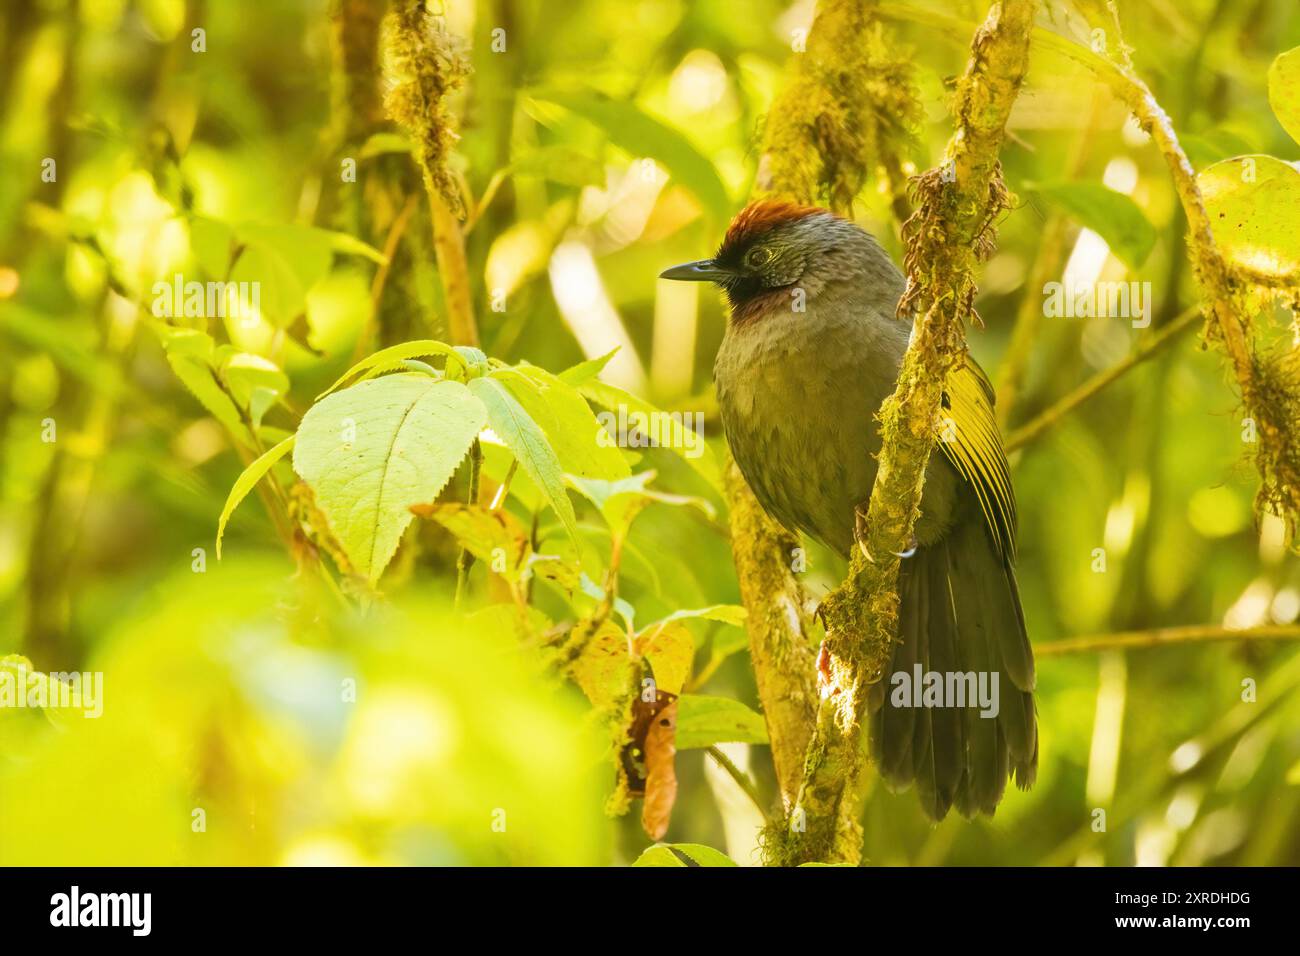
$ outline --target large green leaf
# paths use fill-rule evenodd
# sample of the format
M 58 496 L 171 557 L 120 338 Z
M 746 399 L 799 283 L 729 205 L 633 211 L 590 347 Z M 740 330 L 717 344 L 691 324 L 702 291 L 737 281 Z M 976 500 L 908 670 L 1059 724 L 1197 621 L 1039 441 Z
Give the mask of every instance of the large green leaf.
M 293 460 L 295 471 L 308 483 L 333 532 L 358 571 L 374 584 L 392 557 L 403 531 L 413 518 L 410 506 L 433 501 L 448 481 L 489 418 L 485 407 L 462 383 L 437 380 L 425 375 L 402 373 L 365 381 L 327 397 L 308 410 L 299 429 Z
M 731 204 L 727 191 L 713 163 L 695 148 L 683 134 L 644 113 L 634 103 L 610 99 L 597 94 L 537 91 L 533 98 L 559 105 L 598 126 L 614 144 L 635 156 L 650 157 L 662 163 L 672 177 L 689 189 L 717 221 L 724 221 L 730 216 Z
M 720 742 L 736 742 L 762 744 L 768 743 L 766 727 L 762 717 L 738 701 L 729 698 L 690 694 L 679 697 L 676 746 L 679 750 L 708 747 Z
M 1300 144 L 1300 46 L 1279 55 L 1272 63 L 1268 72 L 1268 90 L 1270 104 L 1277 119 L 1293 140 Z
M 254 460 L 237 478 L 229 493 L 219 519 L 216 540 L 216 553 L 219 561 L 222 553 L 222 541 L 225 528 L 233 512 L 262 477 L 286 454 L 291 450 L 295 442 L 295 436 L 289 436 Z
M 1084 226 L 1099 234 L 1107 243 L 1118 258 L 1133 269 L 1140 268 L 1150 254 L 1156 239 L 1155 229 L 1134 201 L 1127 196 L 1100 184 L 1071 182 L 1040 184 L 1031 187 L 1034 191 Z
M 495 378 L 477 378 L 469 380 L 469 388 L 487 409 L 487 422 L 493 431 L 510 450 L 560 519 L 565 529 L 573 540 L 577 542 L 577 528 L 575 514 L 564 484 L 562 467 L 543 430 L 521 405 L 502 382 Z
M 1236 158 L 1217 163 L 1200 173 L 1198 179 L 1215 240 L 1230 262 L 1263 279 L 1293 282 L 1300 278 L 1300 232 L 1295 225 L 1300 219 L 1300 172 L 1293 165 L 1266 154 Z
M 615 480 L 627 477 L 631 473 L 626 459 L 597 420 L 586 400 L 574 387 L 548 371 L 532 365 L 524 364 L 516 368 L 496 369 L 490 376 L 502 380 L 531 417 L 541 425 L 565 472 L 585 478 Z

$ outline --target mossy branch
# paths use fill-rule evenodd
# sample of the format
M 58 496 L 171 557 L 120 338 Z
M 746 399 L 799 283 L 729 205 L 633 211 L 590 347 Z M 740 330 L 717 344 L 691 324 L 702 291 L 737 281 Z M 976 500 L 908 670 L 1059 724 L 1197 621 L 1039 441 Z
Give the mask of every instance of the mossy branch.
M 866 513 L 865 528 L 845 582 L 822 602 L 821 612 L 827 631 L 821 664 L 821 699 L 797 804 L 781 832 L 768 834 L 780 863 L 795 864 L 812 861 L 856 862 L 861 854 L 856 785 L 862 761 L 862 724 L 869 688 L 886 668 L 896 628 L 898 556 L 909 548 L 935 432 L 943 382 L 964 357 L 964 323 L 972 313 L 975 268 L 993 249 L 995 217 L 1009 204 L 998 161 L 1005 125 L 1027 67 L 1030 33 L 1037 4 L 1032 0 L 1009 0 L 994 4 L 972 43 L 971 57 L 958 86 L 955 104 L 956 129 L 947 147 L 945 163 L 913 181 L 918 208 L 905 225 L 907 289 L 899 305 L 900 315 L 913 318 L 913 331 L 895 392 L 882 406 L 880 415 L 883 443 L 875 485 Z
M 835 210 L 845 214 L 873 170 L 887 183 L 895 211 L 907 215 L 902 193 L 902 149 L 922 114 L 906 56 L 889 50 L 876 17 L 876 4 L 844 0 L 828 0 L 820 5 L 803 53 L 797 53 L 789 82 L 772 104 L 765 127 L 755 197 L 778 196 L 809 204 L 822 198 Z M 751 655 L 785 812 L 790 810 L 801 782 L 805 752 L 817 712 L 815 666 L 805 594 L 791 568 L 799 542 L 763 511 L 734 464 L 729 461 L 725 474 L 733 554 L 743 602 L 747 609 Z
M 1291 539 L 1300 523 L 1300 386 L 1279 364 L 1256 356 L 1249 295 L 1255 286 L 1249 276 L 1229 265 L 1215 242 L 1209 216 L 1192 166 L 1164 109 L 1132 67 L 1128 48 L 1123 42 L 1116 4 L 1108 4 L 1117 39 L 1117 54 L 1109 69 L 1099 70 L 1100 76 L 1136 117 L 1166 161 L 1188 223 L 1188 246 L 1207 321 L 1206 338 L 1223 351 L 1239 390 L 1244 413 L 1255 422 L 1260 437 L 1256 460 L 1261 479 L 1256 506 L 1284 518 Z
M 463 236 L 459 221 L 465 217 L 465 205 L 460 182 L 451 170 L 450 157 L 458 135 L 448 100 L 463 84 L 471 69 L 460 39 L 447 31 L 442 18 L 428 11 L 424 0 L 396 0 L 385 23 L 386 67 L 391 82 L 384 103 L 389 115 L 405 128 L 412 141 L 412 151 L 420 167 L 429 201 L 436 257 L 445 295 L 450 337 L 455 344 L 478 346 L 477 324 L 474 320 Z

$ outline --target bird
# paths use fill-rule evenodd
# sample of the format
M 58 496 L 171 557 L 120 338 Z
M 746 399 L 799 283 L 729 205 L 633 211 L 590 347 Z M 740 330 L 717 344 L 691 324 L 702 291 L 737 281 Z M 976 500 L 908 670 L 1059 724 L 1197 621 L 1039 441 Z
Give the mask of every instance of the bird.
M 733 458 L 763 509 L 789 531 L 806 533 L 847 558 L 856 542 L 857 508 L 870 500 L 881 444 L 876 413 L 895 388 L 912 325 L 896 313 L 907 282 L 879 241 L 860 226 L 825 209 L 777 199 L 752 202 L 734 218 L 714 257 L 663 270 L 663 279 L 713 282 L 726 294 L 729 316 L 713 369 L 722 426 Z M 993 814 L 1010 780 L 1027 790 L 1037 777 L 1038 743 L 1034 665 L 1015 574 L 1016 503 L 994 410 L 994 387 L 969 355 L 945 380 L 936 449 L 929 460 L 912 545 L 900 562 L 897 630 L 889 671 L 869 689 L 866 714 L 870 751 L 886 784 L 895 792 L 915 787 L 924 814 L 938 822 L 954 807 L 966 818 Z M 897 693 L 906 682 L 933 673 L 955 690 L 965 674 L 983 675 L 996 694 L 997 707 L 953 706 L 961 697 L 928 699 L 948 706 L 917 706 L 922 692 Z

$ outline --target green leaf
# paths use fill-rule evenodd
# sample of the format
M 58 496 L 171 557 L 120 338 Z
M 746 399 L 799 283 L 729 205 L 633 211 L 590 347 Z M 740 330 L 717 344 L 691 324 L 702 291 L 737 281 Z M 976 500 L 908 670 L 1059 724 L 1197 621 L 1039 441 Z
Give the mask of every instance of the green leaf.
M 221 221 L 199 216 L 192 216 L 189 221 L 190 241 L 192 253 L 199 267 L 212 279 L 220 281 L 225 278 L 235 246 L 235 233 L 232 227 Z
M 357 570 L 374 584 L 392 557 L 403 532 L 413 518 L 411 506 L 433 501 L 448 481 L 488 419 L 487 411 L 462 383 L 434 380 L 425 375 L 402 373 L 365 381 L 329 396 L 312 407 L 302 419 L 293 459 L 294 469 L 314 491 L 316 503 Z
M 457 503 L 423 504 L 412 507 L 416 514 L 434 521 L 446 529 L 473 555 L 508 580 L 519 580 L 532 555 L 526 531 L 510 512 Z M 503 558 L 499 565 L 497 557 Z
M 719 604 L 696 609 L 685 609 L 679 610 L 669 615 L 657 623 L 662 624 L 684 619 L 701 619 L 721 622 L 743 628 L 748 613 L 742 605 L 733 605 Z
M 1270 105 L 1280 124 L 1296 142 L 1300 144 L 1300 46 L 1279 55 L 1274 60 L 1268 72 L 1268 89 Z
M 580 393 L 597 405 L 617 415 L 622 407 L 627 417 L 644 416 L 647 421 L 653 416 L 664 423 L 668 436 L 668 448 L 683 458 L 712 488 L 721 493 L 722 487 L 720 468 L 712 451 L 702 437 L 693 432 L 688 434 L 681 421 L 647 402 L 618 387 L 590 377 L 579 385 Z
M 713 507 L 706 499 L 662 492 L 646 487 L 656 476 L 655 470 L 647 470 L 616 481 L 609 481 L 569 476 L 570 484 L 599 509 L 613 533 L 623 536 L 636 516 L 649 504 L 656 502 L 678 506 L 686 505 L 696 507 L 711 519 L 717 515 Z
M 674 695 L 680 694 L 690 674 L 695 649 L 693 637 L 688 629 L 680 622 L 662 622 L 645 629 L 636 639 L 637 651 L 649 661 L 658 688 Z
M 515 176 L 533 176 L 569 186 L 603 185 L 605 178 L 605 169 L 602 163 L 590 156 L 570 147 L 559 145 L 549 145 L 528 150 L 517 156 L 503 172 Z
M 534 98 L 561 106 L 599 127 L 613 143 L 634 156 L 653 158 L 662 163 L 672 177 L 693 193 L 715 220 L 721 222 L 729 218 L 732 205 L 726 189 L 713 163 L 695 148 L 683 134 L 642 112 L 633 102 L 615 100 L 593 93 L 573 93 L 540 91 L 533 94 Z
M 1292 283 L 1300 279 L 1300 231 L 1294 226 L 1300 219 L 1300 172 L 1293 165 L 1267 155 L 1254 155 L 1220 162 L 1200 172 L 1198 180 L 1215 240 L 1230 263 L 1263 278 Z
M 411 144 L 408 138 L 403 134 L 392 132 L 379 132 L 371 135 L 366 141 L 359 152 L 359 159 L 367 159 L 390 153 L 411 153 Z
M 577 543 L 576 518 L 564 484 L 562 467 L 543 430 L 514 397 L 502 382 L 494 378 L 474 378 L 469 381 L 469 388 L 487 409 L 487 424 L 516 457 L 525 473 L 529 476 L 557 515 L 571 538 Z
M 215 350 L 213 338 L 201 330 L 159 326 L 159 331 L 168 361 L 178 378 L 210 413 L 244 444 L 251 444 L 251 438 L 239 408 L 225 388 L 215 365 Z
M 264 453 L 244 469 L 231 488 L 219 519 L 216 537 L 216 554 L 219 561 L 222 554 L 222 542 L 225 528 L 234 511 L 262 477 L 266 475 L 279 460 L 293 448 L 296 436 L 289 436 Z
M 712 867 L 734 867 L 738 865 L 724 854 L 712 848 L 697 844 L 682 843 L 680 844 L 658 844 L 645 850 L 632 865 L 636 867 L 689 867 L 693 866 Z
M 678 698 L 678 709 L 676 745 L 679 750 L 705 748 L 721 742 L 734 742 L 764 744 L 769 741 L 763 717 L 739 702 L 729 698 L 686 694 Z
M 437 355 L 458 357 L 455 349 L 451 346 L 435 340 L 418 340 L 389 347 L 373 354 L 354 365 L 334 382 L 326 391 L 317 396 L 318 401 L 337 390 L 346 382 L 355 376 L 364 374 L 366 378 L 383 371 L 390 371 L 403 367 L 405 360 Z
M 1258 146 L 1249 141 L 1234 129 L 1225 127 L 1216 127 L 1198 134 L 1179 134 L 1179 141 L 1194 167 L 1199 168 L 1210 165 L 1221 160 L 1250 153 L 1258 152 Z
M 565 472 L 585 478 L 615 480 L 628 477 L 630 469 L 624 456 L 609 438 L 609 433 L 600 425 L 587 402 L 576 389 L 548 371 L 535 366 L 524 364 L 516 368 L 496 369 L 491 375 L 502 380 L 525 409 L 541 426 L 557 455 Z
M 559 373 L 558 377 L 572 386 L 579 386 L 591 379 L 596 378 L 618 351 L 620 347 L 616 347 L 607 353 L 601 356 L 583 361 Z
M 1150 254 L 1156 240 L 1156 231 L 1136 203 L 1129 197 L 1100 184 L 1071 182 L 1033 185 L 1031 189 L 1084 226 L 1099 234 L 1108 244 L 1116 256 L 1133 269 L 1139 269 Z

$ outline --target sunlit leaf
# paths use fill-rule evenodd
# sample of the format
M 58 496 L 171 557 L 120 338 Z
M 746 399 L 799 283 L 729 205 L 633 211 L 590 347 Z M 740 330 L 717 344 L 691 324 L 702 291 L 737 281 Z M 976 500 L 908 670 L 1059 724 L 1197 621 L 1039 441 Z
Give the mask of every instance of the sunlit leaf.
M 255 460 L 238 476 L 229 493 L 219 519 L 216 537 L 216 553 L 219 560 L 222 554 L 222 542 L 225 528 L 234 511 L 246 496 L 280 459 L 292 449 L 296 436 L 289 436 L 261 455 Z
M 1274 60 L 1268 72 L 1268 91 L 1270 104 L 1280 124 L 1296 142 L 1300 144 L 1300 46 L 1278 55 Z
M 698 844 L 681 843 L 677 844 L 662 844 L 651 847 L 644 851 L 632 865 L 639 867 L 688 867 L 693 866 L 716 867 L 736 866 L 737 864 L 724 854 L 712 848 Z
M 1300 280 L 1300 232 L 1295 225 L 1300 219 L 1300 171 L 1293 165 L 1265 154 L 1236 158 L 1218 163 L 1201 172 L 1198 179 L 1215 240 L 1231 263 L 1258 277 L 1285 282 Z
M 685 694 L 678 699 L 677 747 L 684 750 L 702 748 L 725 742 L 764 744 L 768 742 L 766 726 L 762 717 L 738 701 L 722 697 Z
M 636 415 L 664 422 L 668 438 L 668 448 L 680 456 L 715 490 L 721 491 L 721 473 L 715 456 L 701 435 L 688 431 L 677 417 L 671 416 L 647 402 L 618 387 L 589 377 L 579 385 L 579 391 L 597 405 L 615 414 L 622 408 L 629 417 Z
M 473 378 L 468 387 L 487 409 L 487 423 L 517 458 L 522 469 L 533 481 L 561 521 L 567 533 L 576 541 L 577 537 L 576 518 L 563 481 L 563 470 L 555 453 L 541 428 L 500 381 L 493 378 Z
M 634 103 L 610 99 L 594 93 L 575 93 L 536 91 L 534 98 L 557 104 L 598 126 L 614 144 L 635 156 L 652 158 L 662 163 L 670 175 L 694 194 L 716 221 L 723 222 L 731 215 L 732 207 L 727 191 L 712 162 L 695 148 L 683 134 L 644 113 Z
M 1126 195 L 1096 183 L 1069 182 L 1033 185 L 1033 191 L 1061 209 L 1077 222 L 1099 234 L 1118 258 L 1133 269 L 1140 268 L 1149 256 L 1156 239 L 1155 229 L 1135 202 Z
M 587 402 L 576 389 L 558 377 L 538 367 L 525 364 L 515 368 L 494 370 L 492 376 L 501 379 L 528 413 L 543 429 L 565 472 L 587 478 L 614 480 L 627 477 L 630 472 L 627 462 L 606 431 L 597 421 Z
M 360 572 L 374 584 L 392 557 L 402 533 L 413 518 L 411 506 L 433 501 L 455 471 L 489 417 L 485 408 L 461 383 L 435 380 L 423 375 L 401 373 L 366 381 L 324 398 L 308 411 L 300 425 L 293 461 L 295 470 L 308 484 L 333 533 Z
M 452 346 L 433 340 L 420 340 L 399 344 L 380 350 L 357 363 L 341 376 L 324 392 L 317 396 L 317 401 L 337 390 L 347 382 L 356 376 L 373 374 L 380 371 L 388 371 L 403 367 L 405 360 L 431 356 L 453 356 L 457 354 Z

